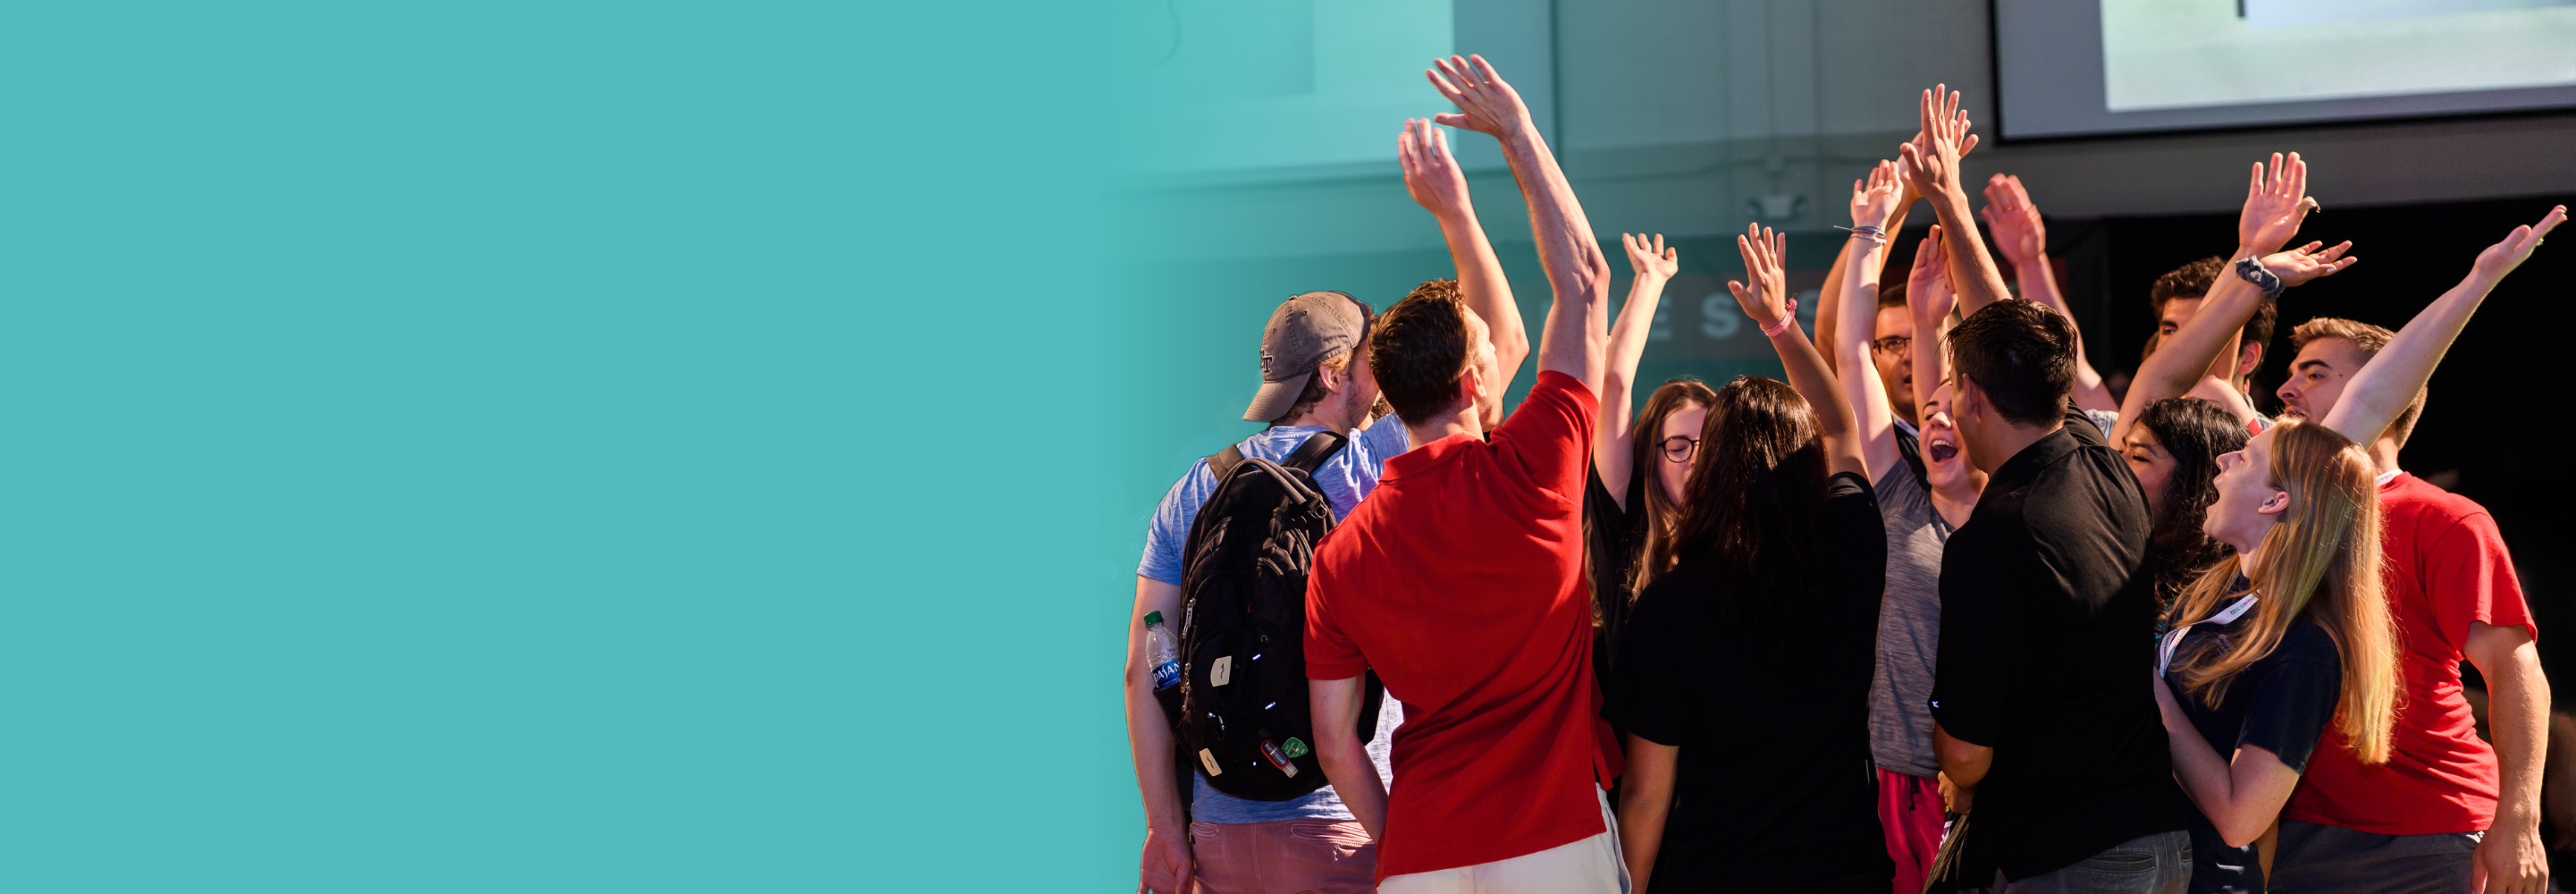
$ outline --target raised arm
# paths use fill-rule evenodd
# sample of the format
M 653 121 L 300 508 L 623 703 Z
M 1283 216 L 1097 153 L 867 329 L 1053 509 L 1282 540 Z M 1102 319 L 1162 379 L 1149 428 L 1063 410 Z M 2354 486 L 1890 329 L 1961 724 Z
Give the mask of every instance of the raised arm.
M 1537 250 L 1551 286 L 1552 302 L 1538 349 L 1540 371 L 1557 371 L 1575 377 L 1597 396 L 1601 390 L 1606 342 L 1607 290 L 1610 274 L 1608 262 L 1565 177 L 1530 118 L 1526 104 L 1482 57 L 1452 58 L 1436 61 L 1437 72 L 1425 71 L 1434 86 L 1462 111 L 1435 116 L 1436 123 L 1480 131 L 1496 136 L 1528 203 Z
M 1821 306 L 1817 308 L 1814 341 L 1821 345 L 1838 344 L 1840 302 L 1827 297 L 1819 301 Z M 1899 198 L 1883 218 L 1866 222 L 1879 226 L 1891 240 L 1901 228 L 1904 217 L 1918 196 L 1904 186 L 1899 177 Z M 1846 266 L 1854 250 L 1849 240 L 1839 250 L 1819 294 L 1823 296 L 1841 295 Z M 1840 369 L 1835 352 L 1826 351 L 1829 368 Z M 1883 274 L 1888 252 L 1882 250 L 1879 254 L 1879 270 Z
M 2293 235 L 2315 201 L 2305 194 L 2306 166 L 2295 152 L 2286 158 L 2275 153 L 2270 169 L 2256 162 L 2240 223 L 2239 246 L 2211 287 L 2190 322 L 2160 342 L 2155 354 L 2143 361 L 2122 404 L 2120 418 L 2112 433 L 2111 443 L 2122 443 L 2128 428 L 2150 402 L 2188 393 L 2229 346 L 2266 297 L 2262 289 L 2240 276 L 2234 267 L 2237 259 L 2254 258 L 2287 288 L 2344 270 L 2358 261 L 2344 256 L 2350 242 L 2320 251 L 2316 241 L 2287 252 L 2275 251 Z
M 1941 347 L 1942 325 L 1956 305 L 1956 297 L 1948 282 L 1943 230 L 1936 223 L 1918 246 L 1907 285 L 1907 304 L 1912 323 L 1910 350 L 1916 406 L 1923 409 L 1933 406 L 1933 395 L 1945 378 L 1945 356 Z
M 1901 187 L 1892 163 L 1881 162 L 1864 181 L 1855 181 L 1850 206 L 1855 231 L 1844 249 L 1839 292 L 1824 293 L 1819 300 L 1830 306 L 1839 304 L 1842 319 L 1855 322 L 1834 334 L 1827 344 L 1832 347 L 1833 370 L 1841 391 L 1855 414 L 1855 435 L 1868 477 L 1873 482 L 1900 461 L 1893 421 L 1895 416 L 1871 355 L 1874 327 L 1859 326 L 1856 321 L 1875 320 L 1882 264 L 1889 240 L 1884 232 L 1875 232 L 1901 199 Z
M 2485 249 L 2477 257 L 2468 276 L 2417 314 L 2352 378 L 2323 421 L 2328 427 L 2365 446 L 2375 441 L 2388 424 L 2413 401 L 2468 320 L 2496 284 L 2527 260 L 2548 232 L 2567 219 L 2566 206 L 2553 207 L 2537 224 L 2518 226 L 2501 241 Z
M 1612 327 L 1599 401 L 1593 452 L 1594 467 L 1610 495 L 1623 511 L 1629 509 L 1624 501 L 1633 467 L 1633 398 L 1635 372 L 1653 325 L 1663 287 L 1678 270 L 1677 250 L 1665 247 L 1660 233 L 1649 239 L 1622 233 L 1622 242 L 1635 273 L 1631 293 Z
M 1910 188 L 1929 199 L 1938 223 L 1952 235 L 1944 242 L 1953 285 L 1964 305 L 1964 312 L 1972 314 L 1988 304 L 2009 296 L 2005 283 L 1977 231 L 1961 178 L 1960 159 L 1977 139 L 1968 132 L 1970 122 L 1959 106 L 1960 94 L 1943 85 L 1922 94 L 1920 109 L 1922 129 L 1915 140 L 1900 145 L 1901 169 Z
M 1841 302 L 1836 296 L 1841 295 L 1846 281 L 1846 270 L 1855 252 L 1853 242 L 1847 239 L 1838 251 L 1819 290 L 1819 305 L 1816 309 L 1814 341 L 1821 346 L 1839 344 Z M 1824 354 L 1829 370 L 1839 370 L 1840 362 L 1834 351 L 1826 350 Z
M 1486 408 L 1486 425 L 1498 424 L 1501 396 L 1529 353 L 1529 344 L 1516 302 L 1497 257 L 1473 209 L 1469 187 L 1447 143 L 1446 132 L 1427 119 L 1408 119 L 1399 137 L 1399 159 L 1408 193 L 1436 217 L 1453 260 L 1462 299 L 1488 324 L 1501 379 L 1490 388 L 1492 405 Z
M 1817 417 L 1820 437 L 1831 473 L 1850 472 L 1867 476 L 1868 470 L 1855 435 L 1857 426 L 1851 406 L 1834 384 L 1834 376 L 1798 324 L 1785 285 L 1786 236 L 1749 224 L 1747 234 L 1738 238 L 1750 285 L 1740 281 L 1729 281 L 1728 287 L 1745 313 L 1762 329 L 1781 358 L 1792 387 L 1809 403 Z M 1864 374 L 1871 374 L 1865 361 L 1857 368 Z
M 2014 266 L 2021 297 L 2049 306 L 2075 326 L 2076 320 L 2057 284 L 2045 249 L 2046 239 L 2043 219 L 2017 177 L 1996 173 L 1983 191 L 1988 203 L 1981 213 L 2002 255 Z M 2073 398 L 2081 409 L 2115 410 L 2119 408 L 2084 349 L 2079 330 Z

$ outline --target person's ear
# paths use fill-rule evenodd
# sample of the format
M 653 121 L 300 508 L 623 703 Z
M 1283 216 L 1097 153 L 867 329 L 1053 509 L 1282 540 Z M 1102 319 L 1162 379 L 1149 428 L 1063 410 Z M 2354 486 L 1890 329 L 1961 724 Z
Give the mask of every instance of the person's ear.
M 2286 491 L 2272 490 L 2255 510 L 2259 513 L 2265 515 L 2279 515 L 2289 507 L 2290 501 L 2290 496 Z
M 1318 365 L 1315 375 L 1317 380 L 1328 396 L 1340 395 L 1348 384 L 1346 371 L 1323 365 Z
M 1460 377 L 1460 387 L 1458 399 L 1464 407 L 1483 407 L 1487 392 L 1480 364 L 1470 363 Z
M 2263 344 L 2249 342 L 2241 345 L 2239 358 L 2235 373 L 2235 378 L 2244 378 L 2252 375 L 2259 370 L 2263 357 Z

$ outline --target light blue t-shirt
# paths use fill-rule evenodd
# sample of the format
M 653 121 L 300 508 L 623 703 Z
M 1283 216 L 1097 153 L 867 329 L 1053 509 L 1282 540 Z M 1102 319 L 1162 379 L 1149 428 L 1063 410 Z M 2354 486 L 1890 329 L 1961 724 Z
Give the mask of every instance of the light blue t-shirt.
M 1387 459 L 1410 449 L 1405 429 L 1395 417 L 1388 415 L 1357 434 L 1314 472 L 1312 477 L 1331 506 L 1337 524 L 1376 486 Z M 1178 586 L 1182 582 L 1183 552 L 1196 513 L 1218 484 L 1203 458 L 1168 491 L 1153 517 L 1138 575 Z M 1299 799 L 1275 802 L 1238 799 L 1212 789 L 1202 774 L 1193 774 L 1192 819 L 1213 823 L 1252 823 L 1299 819 L 1352 820 L 1352 816 L 1330 784 Z M 1236 446 L 1244 456 L 1283 461 L 1313 434 L 1326 430 L 1319 426 L 1276 427 L 1257 433 Z M 1384 784 L 1391 785 L 1391 736 L 1404 712 L 1391 692 L 1384 700 L 1373 739 L 1365 746 Z

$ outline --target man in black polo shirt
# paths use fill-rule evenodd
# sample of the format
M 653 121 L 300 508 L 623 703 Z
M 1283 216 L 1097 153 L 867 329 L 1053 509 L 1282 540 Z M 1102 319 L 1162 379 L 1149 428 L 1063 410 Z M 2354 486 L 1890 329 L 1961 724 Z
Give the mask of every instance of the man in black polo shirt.
M 2156 605 L 2145 563 L 2151 521 L 2138 482 L 2098 429 L 2067 402 L 2075 357 L 2075 329 L 2063 316 L 2029 301 L 2003 299 L 1976 312 L 1946 336 L 1957 396 L 1952 408 L 1969 460 L 1991 477 L 1970 519 L 1946 544 L 1940 583 L 1942 611 L 1932 710 L 1944 793 L 1954 813 L 1965 813 L 1933 889 L 1991 887 L 2016 894 L 2069 890 L 2080 875 L 2084 891 L 2183 892 L 2190 870 L 2186 802 L 2171 775 L 2168 745 L 2151 689 Z

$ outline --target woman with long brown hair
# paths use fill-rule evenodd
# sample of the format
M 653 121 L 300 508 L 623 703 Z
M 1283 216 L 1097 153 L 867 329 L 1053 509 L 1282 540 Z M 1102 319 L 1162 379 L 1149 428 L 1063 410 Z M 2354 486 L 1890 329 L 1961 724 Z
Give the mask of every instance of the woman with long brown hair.
M 2380 517 L 2372 462 L 2360 447 L 2325 424 L 2292 422 L 2267 430 L 2218 460 L 2215 497 L 2202 523 L 2207 535 L 2234 548 L 2236 554 L 2204 568 L 2169 610 L 2170 628 L 2160 643 L 2157 694 L 2178 778 L 2194 805 L 2192 892 L 2262 892 L 2266 882 L 2253 843 L 2276 820 L 2329 725 L 2364 764 L 2384 763 L 2389 751 L 2395 694 L 2395 646 L 2380 574 Z
M 2153 576 L 2161 615 L 2204 568 L 2232 556 L 2234 551 L 2202 530 L 2206 511 L 2217 495 L 2211 483 L 2217 478 L 2219 457 L 2245 448 L 2247 429 L 2220 405 L 2196 398 L 2167 398 L 2147 404 L 2136 423 L 2127 428 L 2122 452 L 2145 494 L 2153 524 L 2149 544 L 2149 568 Z
M 1666 284 L 1678 270 L 1677 250 L 1664 246 L 1662 236 L 1621 235 L 1635 274 L 1629 298 L 1610 330 L 1610 342 L 1594 434 L 1593 461 L 1584 499 L 1587 577 L 1591 587 L 1595 628 L 1594 660 L 1596 679 L 1607 679 L 1633 598 L 1637 561 L 1651 539 L 1669 532 L 1677 516 L 1682 489 L 1714 391 L 1697 378 L 1679 377 L 1662 383 L 1631 421 L 1630 408 L 1636 371 Z
M 1795 317 L 1781 272 L 1786 240 L 1757 227 L 1738 243 L 1752 284 L 1728 283 L 1739 304 L 1777 349 L 1792 385 L 1766 378 L 1740 377 L 1715 392 L 1674 530 L 1645 551 L 1639 592 L 1609 687 L 1609 719 L 1625 728 L 1628 758 L 1618 814 L 1622 850 L 1637 890 L 1888 891 L 1892 871 L 1875 813 L 1875 783 L 1861 772 L 1869 760 L 1867 710 L 1877 609 L 1886 569 L 1884 531 L 1857 438 L 1854 411 Z

